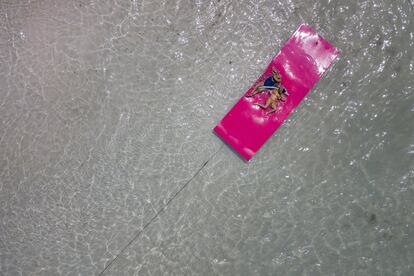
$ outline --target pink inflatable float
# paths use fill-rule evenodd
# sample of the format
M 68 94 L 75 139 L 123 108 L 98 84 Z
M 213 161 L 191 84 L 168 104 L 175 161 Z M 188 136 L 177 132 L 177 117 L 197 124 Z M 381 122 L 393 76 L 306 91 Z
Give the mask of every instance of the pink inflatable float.
M 282 124 L 308 93 L 339 54 L 339 51 L 330 44 L 307 25 L 302 24 L 272 60 L 262 76 L 248 89 L 244 95 L 231 109 L 214 129 L 215 133 L 227 143 L 246 160 L 250 160 L 266 141 Z

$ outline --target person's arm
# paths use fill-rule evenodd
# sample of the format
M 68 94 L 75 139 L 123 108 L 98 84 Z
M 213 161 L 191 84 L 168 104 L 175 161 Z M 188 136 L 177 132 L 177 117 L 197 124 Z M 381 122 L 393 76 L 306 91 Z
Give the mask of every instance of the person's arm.
M 282 93 L 281 92 L 280 97 L 281 101 L 284 102 L 286 101 L 286 96 Z

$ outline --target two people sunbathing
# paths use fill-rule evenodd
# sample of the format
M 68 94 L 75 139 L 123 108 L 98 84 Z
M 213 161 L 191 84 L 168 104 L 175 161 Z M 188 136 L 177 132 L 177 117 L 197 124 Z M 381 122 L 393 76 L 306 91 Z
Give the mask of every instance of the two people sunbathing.
M 284 97 L 289 95 L 288 93 L 281 83 L 282 78 L 279 72 L 274 68 L 272 68 L 272 76 L 268 77 L 265 81 L 260 81 L 253 90 L 252 92 L 247 95 L 247 97 L 252 97 L 257 94 L 266 91 L 270 94 L 265 104 L 254 104 L 263 109 L 267 109 L 270 105 L 270 110 L 265 114 L 268 115 L 276 111 L 277 111 L 277 103 L 279 100 L 284 102 L 286 98 Z

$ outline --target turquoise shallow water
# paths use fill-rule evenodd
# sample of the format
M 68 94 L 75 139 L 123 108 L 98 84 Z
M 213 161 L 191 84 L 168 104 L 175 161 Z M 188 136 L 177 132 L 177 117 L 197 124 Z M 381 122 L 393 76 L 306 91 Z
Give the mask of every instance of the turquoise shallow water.
M 224 0 L 120 1 L 39 1 L 0 1 L 0 92 L 0 275 L 253 275 L 413 275 L 414 178 L 414 95 L 414 36 L 413 7 L 411 1 L 230 1 Z M 211 132 L 212 128 L 262 72 L 272 57 L 302 21 L 308 23 L 343 53 L 288 120 L 249 163 L 243 162 Z

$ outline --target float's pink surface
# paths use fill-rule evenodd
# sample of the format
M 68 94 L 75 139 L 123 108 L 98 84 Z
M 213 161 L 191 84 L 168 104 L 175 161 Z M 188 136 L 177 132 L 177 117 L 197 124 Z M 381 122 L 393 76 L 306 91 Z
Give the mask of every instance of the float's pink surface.
M 216 133 L 244 158 L 248 161 L 255 154 L 266 141 L 279 127 L 312 88 L 328 68 L 334 59 L 339 55 L 339 51 L 336 49 L 307 25 L 303 24 L 298 29 L 286 43 L 279 52 L 273 59 L 263 74 L 234 106 L 214 129 Z M 264 114 L 269 110 L 264 110 L 253 104 L 258 103 L 264 104 L 268 96 L 267 92 L 260 93 L 252 97 L 246 97 L 254 88 L 258 82 L 265 79 L 271 75 L 271 71 L 273 67 L 279 71 L 282 77 L 281 84 L 285 87 L 289 94 L 286 98 L 286 102 L 278 102 L 278 111 L 268 115 Z

